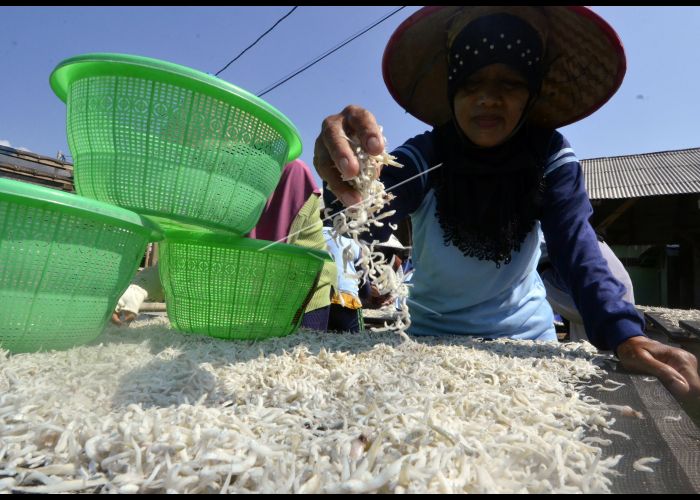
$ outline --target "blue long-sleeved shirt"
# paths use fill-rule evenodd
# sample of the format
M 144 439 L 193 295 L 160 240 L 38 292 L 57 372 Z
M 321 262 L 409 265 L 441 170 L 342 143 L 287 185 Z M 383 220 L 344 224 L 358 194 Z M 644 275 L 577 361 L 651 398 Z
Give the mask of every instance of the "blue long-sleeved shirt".
M 439 163 L 433 149 L 433 133 L 428 131 L 409 140 L 392 152 L 404 166 L 400 168 L 387 166 L 382 170 L 381 181 L 396 196 L 389 208 L 397 211 L 387 222 L 395 223 L 410 215 L 412 220 L 415 273 L 411 293 L 412 333 L 418 335 L 441 334 L 470 334 L 488 337 L 508 336 L 514 338 L 550 340 L 554 338 L 551 309 L 546 302 L 544 288 L 536 270 L 539 253 L 539 228 L 544 233 L 551 262 L 571 290 L 574 301 L 582 315 L 591 342 L 601 349 L 614 349 L 629 337 L 643 335 L 643 320 L 632 304 L 624 301 L 625 287 L 614 278 L 600 252 L 596 237 L 589 221 L 592 209 L 585 187 L 581 166 L 568 142 L 560 133 L 555 132 L 549 148 L 543 216 L 518 251 L 513 253 L 511 263 L 497 268 L 493 262 L 466 257 L 453 246 L 445 247 L 440 226 L 435 215 L 435 194 L 428 180 L 431 173 L 427 171 Z M 324 192 L 326 206 L 336 210 L 343 208 L 326 188 Z M 383 241 L 389 237 L 388 225 L 372 230 L 372 237 Z

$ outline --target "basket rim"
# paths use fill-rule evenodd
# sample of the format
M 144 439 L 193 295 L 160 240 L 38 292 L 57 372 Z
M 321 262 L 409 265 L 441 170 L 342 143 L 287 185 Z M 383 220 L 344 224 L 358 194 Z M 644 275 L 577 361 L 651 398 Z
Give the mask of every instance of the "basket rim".
M 248 238 L 244 236 L 240 236 L 233 234 L 227 234 L 219 232 L 196 232 L 178 229 L 165 231 L 165 238 L 163 242 L 167 244 L 170 241 L 178 243 L 183 243 L 199 245 L 205 245 L 212 244 L 225 247 L 242 250 L 258 251 L 280 255 L 289 256 L 309 256 L 320 260 L 332 262 L 333 260 L 330 254 L 326 251 L 301 246 L 287 243 Z
M 140 233 L 145 233 L 149 241 L 153 242 L 163 240 L 163 234 L 160 228 L 153 222 L 134 212 L 121 207 L 78 195 L 22 181 L 5 178 L 0 178 L 0 200 L 10 200 L 20 204 L 29 205 L 41 208 L 48 208 L 69 213 L 104 223 L 135 230 Z
M 86 76 L 127 74 L 177 85 L 224 101 L 230 104 L 244 109 L 276 130 L 288 142 L 289 150 L 285 164 L 301 156 L 302 144 L 300 133 L 290 119 L 276 108 L 254 94 L 215 76 L 192 68 L 150 57 L 118 53 L 89 53 L 68 58 L 58 63 L 49 77 L 50 86 L 59 99 L 66 103 L 69 87 L 75 81 Z

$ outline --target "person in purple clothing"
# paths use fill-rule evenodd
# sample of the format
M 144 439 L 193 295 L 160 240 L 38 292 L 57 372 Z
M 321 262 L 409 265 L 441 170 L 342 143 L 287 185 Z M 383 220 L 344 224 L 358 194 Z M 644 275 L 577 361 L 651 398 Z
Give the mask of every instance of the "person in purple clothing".
M 284 166 L 279 182 L 267 202 L 255 227 L 246 236 L 250 238 L 297 245 L 318 250 L 327 251 L 319 207 L 321 193 L 309 167 L 301 160 L 294 160 Z M 164 292 L 159 277 L 158 265 L 141 270 L 119 300 L 111 321 L 118 325 L 128 324 L 136 318 L 143 303 L 148 298 L 154 301 L 164 301 Z M 329 261 L 324 264 L 317 284 L 307 304 L 300 326 L 306 328 L 321 331 L 327 330 L 331 302 L 330 297 L 332 288 L 337 287 L 336 265 Z
M 404 168 L 384 167 L 380 180 L 396 197 L 386 210 L 397 210 L 370 238 L 385 240 L 388 226 L 410 215 L 413 232 L 411 306 L 411 335 L 442 335 L 455 334 L 549 341 L 556 340 L 552 311 L 536 267 L 540 256 L 540 229 L 544 235 L 551 263 L 566 283 L 581 314 L 591 342 L 600 349 L 614 351 L 626 369 L 656 375 L 677 397 L 700 397 L 700 383 L 697 360 L 691 353 L 659 343 L 644 336 L 644 320 L 624 297 L 625 289 L 609 270 L 589 221 L 592 211 L 579 162 L 569 142 L 556 129 L 586 117 L 604 104 L 620 87 L 626 68 L 624 51 L 615 31 L 599 16 L 585 7 L 565 6 L 456 6 L 423 8 L 404 21 L 389 39 L 383 58 L 383 76 L 391 95 L 408 113 L 432 126 L 430 130 L 407 141 L 392 152 Z M 339 113 L 326 117 L 315 144 L 314 165 L 324 182 L 325 206 L 337 211 L 360 201 L 360 194 L 345 181 L 357 175 L 360 166 L 345 136 L 356 136 L 368 154 L 380 154 L 384 147 L 382 133 L 372 112 L 351 104 Z

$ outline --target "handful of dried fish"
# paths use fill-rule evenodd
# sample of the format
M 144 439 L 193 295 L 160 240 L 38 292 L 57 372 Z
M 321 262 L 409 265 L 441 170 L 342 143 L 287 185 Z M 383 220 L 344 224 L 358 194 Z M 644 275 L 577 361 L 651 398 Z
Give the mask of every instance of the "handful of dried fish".
M 380 171 L 383 165 L 402 167 L 395 159 L 385 151 L 378 155 L 370 155 L 364 151 L 357 139 L 345 137 L 350 143 L 360 165 L 359 176 L 347 180 L 361 195 L 362 201 L 340 212 L 333 217 L 333 226 L 332 237 L 338 241 L 338 236 L 345 236 L 354 240 L 361 249 L 361 256 L 358 264 L 359 270 L 353 277 L 359 280 L 369 279 L 381 295 L 389 295 L 398 298 L 400 306 L 394 324 L 385 324 L 383 329 L 374 328 L 373 331 L 396 331 L 406 340 L 410 340 L 405 332 L 410 325 L 410 315 L 407 303 L 408 287 L 403 281 L 403 273 L 401 269 L 395 271 L 381 252 L 375 250 L 375 245 L 379 243 L 376 239 L 368 244 L 361 239 L 363 233 L 367 233 L 372 225 L 381 227 L 384 223 L 380 221 L 393 215 L 395 211 L 391 210 L 381 213 L 394 196 L 386 192 L 383 184 L 379 179 Z M 349 244 L 343 251 L 344 269 L 352 257 L 352 248 Z M 324 217 L 329 217 L 330 209 L 326 209 Z
M 136 322 L 128 329 L 109 328 L 97 343 L 64 351 L 12 355 L 0 350 L 0 492 L 242 493 L 351 492 L 608 492 L 619 456 L 606 455 L 600 446 L 620 438 L 611 435 L 608 440 L 589 440 L 588 432 L 612 426 L 610 412 L 594 399 L 580 396 L 579 388 L 602 373 L 594 362 L 598 354 L 590 344 L 541 345 L 526 341 L 498 340 L 487 343 L 462 337 L 427 338 L 405 343 L 395 333 L 329 334 L 308 331 L 260 342 L 233 342 L 172 332 L 164 318 Z

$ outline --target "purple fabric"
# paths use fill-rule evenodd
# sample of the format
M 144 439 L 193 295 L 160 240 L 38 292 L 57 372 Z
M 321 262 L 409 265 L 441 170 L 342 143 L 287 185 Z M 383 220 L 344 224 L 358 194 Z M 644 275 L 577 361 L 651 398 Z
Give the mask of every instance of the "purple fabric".
M 327 331 L 330 310 L 330 306 L 326 306 L 306 313 L 303 316 L 300 326 L 304 328 L 320 331 Z
M 295 160 L 285 165 L 279 183 L 267 203 L 257 224 L 246 237 L 251 238 L 286 243 L 291 225 L 299 211 L 313 193 L 320 195 L 321 191 L 316 183 L 308 166 L 301 160 Z

